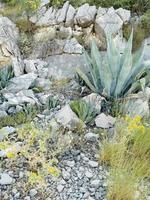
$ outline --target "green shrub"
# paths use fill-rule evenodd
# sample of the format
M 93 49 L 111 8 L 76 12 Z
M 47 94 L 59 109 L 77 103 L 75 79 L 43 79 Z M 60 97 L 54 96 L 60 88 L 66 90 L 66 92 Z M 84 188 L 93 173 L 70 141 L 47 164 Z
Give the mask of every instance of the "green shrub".
M 72 101 L 70 104 L 71 109 L 74 111 L 79 118 L 80 119 L 87 124 L 91 123 L 96 116 L 97 115 L 97 111 L 95 109 L 91 104 L 86 102 L 87 101 L 81 100 L 74 100 L 76 101 Z
M 78 67 L 77 71 L 78 75 L 82 78 L 88 87 L 94 92 L 101 94 L 106 97 L 110 99 L 116 99 L 122 97 L 123 97 L 129 93 L 127 92 L 132 92 L 136 90 L 136 83 L 138 87 L 140 85 L 136 82 L 138 82 L 137 77 L 139 77 L 139 74 L 143 74 L 145 69 L 146 70 L 149 66 L 150 68 L 150 61 L 149 61 L 142 63 L 143 61 L 143 47 L 132 56 L 132 50 L 133 30 L 130 36 L 130 37 L 122 55 L 120 55 L 120 51 L 116 48 L 115 44 L 112 38 L 108 33 L 107 36 L 107 55 L 103 61 L 102 57 L 94 40 L 92 43 L 91 50 L 91 56 L 89 56 L 85 51 L 86 61 L 89 73 L 85 73 L 80 69 Z
M 146 36 L 150 36 L 150 9 L 142 16 L 141 21 L 143 30 L 144 28 L 145 30 Z
M 142 13 L 146 11 L 148 9 L 150 9 L 150 1 L 148 0 L 117 0 L 112 1 L 112 0 L 94 0 L 70 0 L 70 2 L 73 6 L 77 7 L 80 6 L 85 3 L 89 3 L 90 5 L 94 5 L 104 7 L 109 7 L 113 6 L 114 8 L 118 8 L 120 7 L 131 10 L 134 12 Z M 51 3 L 52 5 L 60 7 L 61 6 L 62 6 L 65 1 L 66 0 L 52 0 Z
M 48 109 L 52 109 L 55 108 L 61 104 L 61 103 L 57 97 L 50 97 L 47 99 L 46 106 Z
M 24 106 L 22 111 L 17 112 L 19 113 L 12 114 L 0 119 L 0 128 L 7 126 L 15 126 L 27 123 L 27 122 L 31 122 L 38 113 L 39 111 L 37 107 L 38 106 L 27 105 L 29 106 Z

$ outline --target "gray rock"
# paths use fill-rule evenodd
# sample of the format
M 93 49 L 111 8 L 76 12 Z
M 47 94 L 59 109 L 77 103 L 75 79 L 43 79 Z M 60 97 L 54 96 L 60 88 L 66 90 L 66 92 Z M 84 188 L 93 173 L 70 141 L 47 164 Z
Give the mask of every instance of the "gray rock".
M 72 36 L 73 32 L 71 27 L 64 27 L 62 25 L 57 33 L 57 37 L 63 39 L 70 39 Z
M 31 90 L 23 90 L 15 94 L 11 93 L 5 93 L 4 96 L 8 101 L 8 104 L 12 106 L 16 105 L 20 105 L 26 103 L 28 103 L 34 105 L 36 102 L 38 105 L 38 101 L 34 95 L 33 91 Z
M 68 27 L 73 27 L 74 23 L 74 18 L 76 11 L 76 9 L 71 5 L 69 5 L 69 6 L 66 17 L 65 26 Z
M 52 82 L 48 79 L 41 78 L 37 78 L 35 82 L 35 87 L 42 89 L 44 91 L 49 90 L 52 84 Z
M 83 52 L 83 48 L 78 42 L 75 38 L 73 38 L 69 40 L 66 40 L 63 51 L 65 52 L 63 53 L 74 54 L 82 54 Z
M 38 192 L 37 191 L 36 189 L 31 189 L 30 192 L 29 192 L 31 197 L 32 197 L 36 196 Z
M 37 77 L 37 75 L 33 73 L 27 73 L 29 74 L 20 75 L 22 76 L 12 78 L 9 82 L 9 84 L 7 88 L 6 89 L 7 92 L 16 93 L 20 91 L 29 89 L 34 82 Z
M 6 17 L 4 17 L 0 16 L 0 66 L 5 66 L 9 64 L 12 64 L 15 76 L 19 76 L 19 75 L 23 74 L 24 69 L 24 65 L 21 57 L 19 49 L 17 45 L 17 41 L 19 38 L 19 32 L 14 23 Z
M 101 95 L 99 95 L 95 93 L 91 93 L 90 95 L 83 97 L 83 101 L 84 100 L 88 103 L 89 103 L 96 109 L 99 114 L 101 110 L 101 105 L 104 100 L 105 102 L 105 98 L 100 96 Z
M 30 196 L 27 196 L 23 199 L 26 200 L 31 200 Z
M 40 7 L 44 6 L 48 4 L 49 4 L 50 1 L 48 0 L 41 0 L 41 2 Z
M 61 110 L 56 113 L 55 117 L 58 123 L 62 124 L 65 128 L 66 127 L 70 129 L 73 129 L 77 127 L 78 125 L 82 123 L 83 124 L 79 118 L 77 116 L 71 109 L 69 105 L 65 105 L 67 106 L 64 106 Z
M 63 6 L 62 9 L 59 10 L 57 14 L 58 15 L 57 20 L 58 25 L 60 23 L 65 22 L 66 17 L 69 6 L 69 1 L 66 1 Z
M 0 111 L 0 118 L 3 118 L 7 116 L 7 115 L 6 111 Z
M 68 181 L 70 178 L 70 173 L 68 171 L 64 171 L 63 169 L 62 174 L 62 176 L 64 180 Z
M 60 80 L 66 78 L 73 78 L 75 74 L 75 69 L 77 66 L 81 66 L 81 67 L 85 66 L 84 58 L 83 55 L 76 54 L 63 54 L 61 55 L 51 56 L 47 58 L 47 63 L 49 64 L 49 68 L 48 77 L 58 80 Z
M 130 10 L 122 9 L 124 8 L 120 8 L 116 10 L 116 12 L 120 17 L 124 23 L 126 23 L 130 21 L 131 17 L 131 11 Z
M 124 103 L 123 102 L 122 107 L 124 114 L 126 114 L 132 117 L 139 115 L 143 117 L 145 116 L 145 117 L 150 115 L 150 112 L 149 103 L 148 103 L 150 99 L 150 89 L 147 87 L 144 92 L 139 92 L 138 94 L 130 95 L 128 97 Z
M 41 18 L 37 21 L 36 25 L 38 26 L 42 26 L 55 25 L 56 23 L 56 16 L 57 10 L 55 8 L 51 7 L 50 7 Z
M 94 188 L 98 188 L 100 185 L 100 180 L 92 180 L 91 183 L 91 187 Z
M 57 185 L 57 189 L 60 194 L 63 190 L 64 188 L 64 185 Z
M 95 24 L 95 30 L 97 35 L 103 35 L 104 33 L 108 33 L 117 34 L 122 28 L 123 22 L 116 12 L 113 8 L 109 8 L 107 12 L 103 15 L 99 15 L 96 17 Z
M 93 177 L 93 173 L 88 171 L 86 171 L 85 174 L 86 177 L 90 179 L 91 178 Z
M 27 73 L 31 73 L 35 72 L 39 73 L 37 72 L 41 70 L 48 65 L 47 64 L 46 62 L 39 59 L 34 59 L 36 60 L 24 60 L 25 66 L 25 70 Z
M 91 132 L 87 133 L 84 137 L 87 142 L 97 142 L 99 138 L 99 135 Z
M 97 127 L 107 129 L 113 127 L 115 122 L 115 118 L 114 118 L 109 115 L 108 116 L 103 113 L 102 113 L 96 117 L 95 122 L 95 123 Z
M 38 58 L 47 58 L 49 56 L 55 55 L 59 55 L 63 53 L 63 50 L 65 41 L 63 40 L 57 39 L 53 39 L 55 40 L 47 41 L 46 42 L 44 41 L 39 43 L 34 46 L 33 51 L 31 56 L 33 59 Z
M 10 174 L 5 173 L 1 173 L 0 176 L 0 185 L 9 185 L 13 183 L 13 178 L 8 175 Z
M 98 166 L 98 162 L 94 161 L 89 161 L 89 166 L 93 168 L 99 167 Z
M 16 129 L 14 127 L 10 126 L 5 126 L 7 127 L 2 127 L 4 128 L 0 129 L 0 141 L 1 141 L 7 136 L 15 132 Z
M 79 7 L 75 17 L 75 20 L 78 25 L 82 27 L 87 27 L 93 23 L 95 18 L 96 13 L 97 11 L 96 6 L 89 6 L 89 4 L 85 4 L 83 5 L 80 7 Z
M 68 161 L 67 160 L 66 165 L 71 168 L 74 167 L 75 163 L 75 161 Z

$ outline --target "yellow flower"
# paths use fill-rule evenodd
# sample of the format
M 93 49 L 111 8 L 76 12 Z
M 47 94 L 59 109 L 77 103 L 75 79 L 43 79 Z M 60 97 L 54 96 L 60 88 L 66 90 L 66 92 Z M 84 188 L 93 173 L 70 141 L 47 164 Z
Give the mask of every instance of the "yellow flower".
M 49 168 L 47 169 L 50 174 L 57 177 L 58 175 L 59 177 L 60 171 L 59 172 L 58 168 L 50 166 L 51 167 L 47 167 Z
M 12 152 L 7 152 L 6 156 L 8 157 L 6 158 L 15 158 L 15 154 Z

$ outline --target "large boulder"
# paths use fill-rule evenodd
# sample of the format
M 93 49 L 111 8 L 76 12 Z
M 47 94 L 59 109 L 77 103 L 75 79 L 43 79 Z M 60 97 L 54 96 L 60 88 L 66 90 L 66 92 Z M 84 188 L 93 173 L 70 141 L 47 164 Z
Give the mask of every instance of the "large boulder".
M 65 26 L 68 27 L 73 27 L 74 23 L 74 18 L 76 11 L 76 9 L 71 5 L 69 5 L 69 6 L 66 17 Z
M 15 76 L 19 76 L 23 74 L 24 72 L 24 65 L 22 60 L 21 57 L 19 49 L 17 45 L 17 40 L 19 39 L 19 35 L 18 30 L 13 22 L 6 17 L 0 17 L 0 66 L 4 66 L 11 63 L 12 64 Z
M 28 73 L 30 74 L 25 74 L 18 77 L 15 77 L 10 80 L 8 85 L 4 90 L 3 88 L 3 93 L 8 92 L 15 93 L 19 92 L 23 90 L 28 90 L 32 85 L 36 79 L 37 77 L 37 75 L 33 73 Z
M 15 94 L 11 93 L 8 93 L 4 94 L 5 99 L 8 101 L 8 105 L 11 106 L 24 105 L 25 103 L 34 105 L 35 104 L 37 103 L 38 105 L 38 101 L 34 95 L 33 91 L 31 90 L 23 90 Z
M 44 13 L 44 15 L 40 17 L 38 21 L 36 23 L 37 26 L 44 26 L 55 25 L 56 23 L 56 16 L 57 10 L 55 8 L 51 7 Z
M 98 12 L 95 23 L 95 28 L 96 34 L 101 35 L 103 33 L 111 33 L 115 35 L 122 29 L 123 22 L 119 15 L 116 12 L 113 7 L 111 9 L 110 7 L 107 11 L 103 9 L 99 9 Z M 102 14 L 103 13 L 105 14 Z
M 75 17 L 75 23 L 82 27 L 87 27 L 93 23 L 95 19 L 95 16 L 97 11 L 96 6 L 89 6 L 89 4 L 85 4 L 83 5 L 80 7 L 79 7 Z
M 57 20 L 56 20 L 58 24 L 63 23 L 61 22 L 65 22 L 67 13 L 69 6 L 69 1 L 67 1 L 59 11 L 58 9 L 57 16 Z
M 75 74 L 75 71 L 76 67 L 81 66 L 85 66 L 85 68 L 86 68 L 84 60 L 84 56 L 79 54 L 78 55 L 74 54 L 63 54 L 61 55 L 57 55 L 48 57 L 47 60 L 48 65 L 49 63 L 48 72 L 48 77 L 52 77 L 53 79 L 60 80 L 66 78 L 73 78 Z

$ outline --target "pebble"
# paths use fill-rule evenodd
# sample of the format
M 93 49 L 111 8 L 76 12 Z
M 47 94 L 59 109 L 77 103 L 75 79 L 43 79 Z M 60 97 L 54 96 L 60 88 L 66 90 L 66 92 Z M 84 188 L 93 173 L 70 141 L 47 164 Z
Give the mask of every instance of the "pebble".
M 9 185 L 13 183 L 13 179 L 14 178 L 10 177 L 10 175 L 6 173 L 1 173 L 3 174 L 0 174 L 1 179 L 0 180 L 0 185 Z
M 100 180 L 94 180 L 92 181 L 91 182 L 91 187 L 94 188 L 98 188 L 100 185 Z
M 89 167 L 90 165 L 93 169 L 94 168 L 98 167 L 98 162 L 93 161 L 89 161 Z
M 99 138 L 99 135 L 91 132 L 87 133 L 84 137 L 87 142 L 97 142 Z
M 57 189 L 59 193 L 63 191 L 64 187 L 64 185 L 59 185 L 58 184 Z
M 87 178 L 92 178 L 93 176 L 92 172 L 86 171 L 85 174 Z
M 29 192 L 31 197 L 33 197 L 37 194 L 37 190 L 35 189 L 31 189 L 30 192 Z
M 63 176 L 64 180 L 66 180 L 66 181 L 70 179 L 70 173 L 68 171 L 64 171 L 63 169 L 62 174 L 62 178 Z

